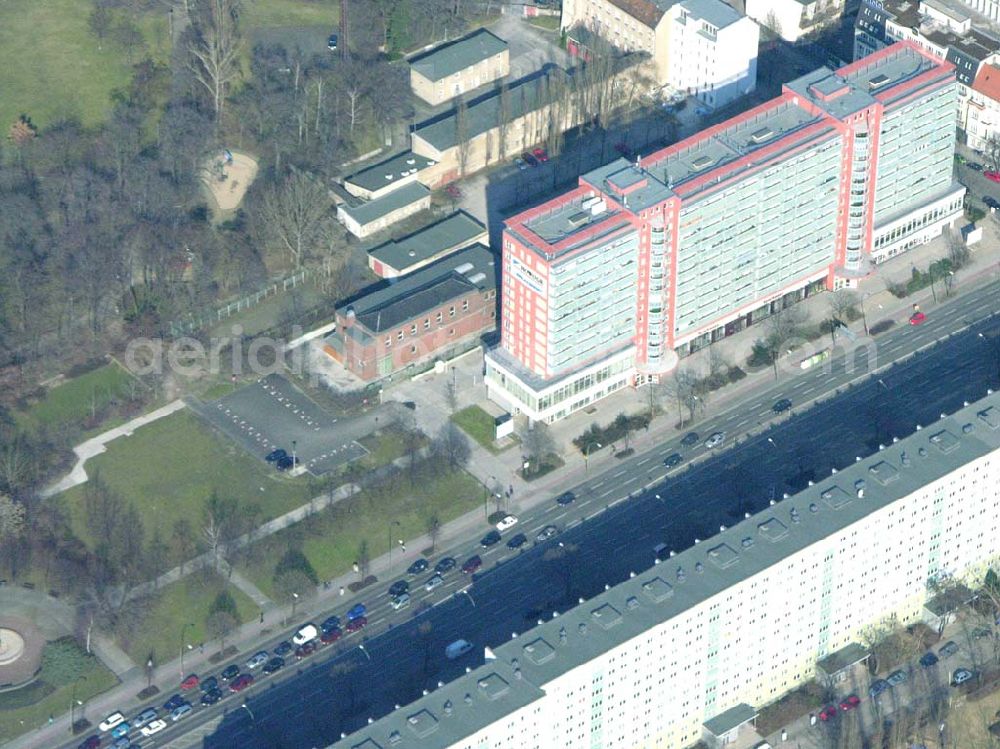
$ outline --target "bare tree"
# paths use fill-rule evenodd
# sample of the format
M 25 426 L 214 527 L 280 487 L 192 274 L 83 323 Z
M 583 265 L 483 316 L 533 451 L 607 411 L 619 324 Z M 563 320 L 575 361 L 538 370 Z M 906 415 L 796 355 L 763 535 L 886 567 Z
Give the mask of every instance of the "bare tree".
M 471 455 L 471 448 L 468 440 L 455 423 L 448 422 L 440 430 L 434 445 L 434 452 L 446 460 L 449 468 L 454 469 L 464 467 Z
M 992 166 L 994 171 L 1000 171 L 1000 131 L 993 131 L 987 138 L 984 148 L 984 153 L 989 160 Z
M 362 539 L 359 545 L 357 559 L 358 572 L 362 580 L 366 579 L 370 570 L 371 556 L 369 546 L 367 539 Z
M 958 270 L 967 264 L 970 258 L 970 251 L 962 235 L 952 227 L 948 226 L 943 229 L 948 250 L 948 258 L 952 265 L 952 270 Z M 946 276 L 946 283 L 950 276 Z
M 511 121 L 510 91 L 506 78 L 500 82 L 498 98 L 499 112 L 497 127 L 498 141 L 498 157 L 501 162 L 506 159 L 508 151 L 508 140 Z
M 771 30 L 776 36 L 780 37 L 782 30 L 781 24 L 774 10 L 770 9 L 763 20 L 762 25 Z
M 283 181 L 267 190 L 261 198 L 258 209 L 258 216 L 262 233 L 276 242 L 289 254 L 296 268 L 301 267 L 303 261 L 311 253 L 320 249 L 329 237 L 333 220 L 330 201 L 326 190 L 319 180 L 306 173 L 295 171 L 285 177 Z
M 220 651 L 224 652 L 226 639 L 237 628 L 237 622 L 234 616 L 230 612 L 222 610 L 218 610 L 210 614 L 205 621 L 206 630 L 210 638 L 220 640 Z
M 191 56 L 188 66 L 197 82 L 205 89 L 211 100 L 217 121 L 221 117 L 229 90 L 240 78 L 242 72 L 240 58 L 242 40 L 238 22 L 241 0 L 195 0 L 191 9 L 191 34 L 188 48 Z
M 540 422 L 534 424 L 531 428 L 523 431 L 521 435 L 523 451 L 530 465 L 529 470 L 537 471 L 548 458 L 556 453 L 556 446 L 547 426 Z
M 844 320 L 845 316 L 850 316 L 853 310 L 855 314 L 859 303 L 859 297 L 856 291 L 841 288 L 833 292 L 829 296 L 828 301 L 831 311 L 836 319 Z
M 441 530 L 441 523 L 440 519 L 436 513 L 428 515 L 425 522 L 426 531 L 430 540 L 430 547 L 432 554 L 433 552 L 437 541 L 440 536 Z
M 237 509 L 234 500 L 221 498 L 214 490 L 205 504 L 203 511 L 202 534 L 212 558 L 213 568 L 218 571 L 225 542 L 231 538 L 237 516 Z
M 182 574 L 186 562 L 190 560 L 193 555 L 196 548 L 196 535 L 191 523 L 186 517 L 176 518 L 174 522 L 171 533 L 173 545 Z

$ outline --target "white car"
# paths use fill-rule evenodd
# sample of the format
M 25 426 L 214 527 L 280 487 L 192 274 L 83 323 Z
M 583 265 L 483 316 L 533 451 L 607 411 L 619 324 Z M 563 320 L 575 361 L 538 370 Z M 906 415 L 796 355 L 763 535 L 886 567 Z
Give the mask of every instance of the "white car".
M 496 524 L 496 529 L 501 532 L 504 532 L 518 523 L 518 519 L 516 516 L 508 514 Z
M 712 449 L 722 444 L 725 438 L 725 432 L 716 432 L 709 437 L 703 445 L 708 449 Z
M 107 732 L 123 722 L 125 719 L 124 715 L 120 712 L 114 712 L 106 717 L 99 725 L 99 730 L 102 732 Z
M 298 630 L 292 638 L 292 642 L 297 646 L 302 645 L 319 637 L 319 630 L 312 624 L 306 624 Z
M 973 678 L 973 673 L 969 670 L 964 668 L 960 668 L 954 671 L 952 683 L 957 686 Z
M 142 735 L 148 737 L 158 733 L 167 727 L 167 723 L 161 719 L 157 719 L 144 726 L 141 730 Z

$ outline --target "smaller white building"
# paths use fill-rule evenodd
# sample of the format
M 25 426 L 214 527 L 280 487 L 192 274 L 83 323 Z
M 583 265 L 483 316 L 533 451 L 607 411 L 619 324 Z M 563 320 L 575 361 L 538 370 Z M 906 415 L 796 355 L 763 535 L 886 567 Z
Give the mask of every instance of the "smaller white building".
M 736 99 L 753 91 L 756 85 L 759 26 L 751 19 L 741 15 L 728 5 L 717 0 L 684 0 L 669 9 L 668 81 L 674 88 L 691 93 L 703 103 L 714 108 L 724 106 Z
M 988 139 L 1000 131 L 1000 67 L 994 64 L 982 64 L 968 93 L 964 127 L 966 133 L 968 146 L 977 151 L 986 152 Z
M 818 30 L 836 21 L 843 14 L 844 6 L 843 0 L 746 0 L 746 14 L 787 41 L 796 42 L 804 35 Z

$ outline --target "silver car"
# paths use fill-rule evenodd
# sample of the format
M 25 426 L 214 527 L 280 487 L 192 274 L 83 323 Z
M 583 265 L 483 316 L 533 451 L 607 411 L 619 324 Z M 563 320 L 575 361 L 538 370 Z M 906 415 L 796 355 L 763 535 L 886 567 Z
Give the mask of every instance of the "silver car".
M 403 593 L 398 596 L 394 597 L 390 602 L 391 607 L 395 610 L 399 610 L 410 605 L 410 597 L 408 593 Z
M 705 448 L 712 449 L 722 444 L 725 438 L 725 432 L 715 432 L 704 443 Z
M 425 590 L 432 591 L 444 584 L 443 578 L 440 574 L 436 574 L 430 578 L 425 585 Z
M 259 651 L 248 659 L 245 665 L 248 670 L 252 670 L 260 667 L 267 663 L 269 659 L 269 655 L 267 651 Z

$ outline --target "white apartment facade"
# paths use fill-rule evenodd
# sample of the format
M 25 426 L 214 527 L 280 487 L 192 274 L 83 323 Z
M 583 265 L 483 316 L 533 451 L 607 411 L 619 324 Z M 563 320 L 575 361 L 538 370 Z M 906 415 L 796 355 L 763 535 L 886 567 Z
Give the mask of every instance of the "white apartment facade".
M 336 743 L 335 749 L 626 749 L 682 749 L 703 738 L 706 722 L 741 704 L 762 707 L 816 675 L 816 661 L 859 639 L 866 626 L 891 619 L 902 625 L 918 622 L 928 597 L 928 580 L 950 576 L 980 582 L 985 568 L 1000 557 L 1000 519 L 994 509 L 1000 496 L 1000 394 L 992 394 L 747 519 L 488 651 L 484 665 Z
M 835 22 L 844 14 L 844 0 L 746 0 L 746 14 L 762 25 L 770 28 L 775 33 L 787 41 L 795 42 L 807 34 L 815 32 Z
M 742 16 L 721 0 L 564 0 L 561 27 L 569 36 L 568 48 L 571 53 L 586 55 L 585 43 L 574 37 L 574 30 L 581 28 L 596 34 L 623 51 L 647 53 L 650 57 L 649 68 L 658 85 L 686 91 L 711 107 L 723 106 L 755 89 L 759 28 L 753 20 Z

